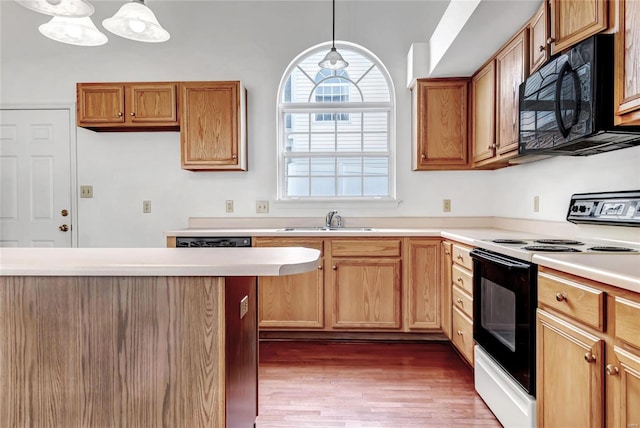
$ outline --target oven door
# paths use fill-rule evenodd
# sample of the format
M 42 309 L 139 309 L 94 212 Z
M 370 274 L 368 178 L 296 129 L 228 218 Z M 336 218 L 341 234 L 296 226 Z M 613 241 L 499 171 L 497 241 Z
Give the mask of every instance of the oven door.
M 531 395 L 535 397 L 535 311 L 537 304 L 537 265 L 485 250 L 475 248 L 471 253 L 474 263 L 474 340 L 488 353 Z

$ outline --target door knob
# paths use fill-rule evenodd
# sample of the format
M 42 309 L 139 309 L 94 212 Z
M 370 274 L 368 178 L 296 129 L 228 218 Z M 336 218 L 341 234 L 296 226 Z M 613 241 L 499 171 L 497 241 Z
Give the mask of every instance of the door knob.
M 62 210 L 61 211 L 61 215 L 65 217 L 68 216 L 68 210 L 64 209 Z
M 69 226 L 66 224 L 62 224 L 64 225 L 59 226 L 59 230 L 65 232 L 67 232 L 69 230 Z

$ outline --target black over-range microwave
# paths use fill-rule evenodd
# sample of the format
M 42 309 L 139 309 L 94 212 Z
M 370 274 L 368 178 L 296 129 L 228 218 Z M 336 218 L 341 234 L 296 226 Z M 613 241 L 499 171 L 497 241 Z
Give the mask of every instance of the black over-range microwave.
M 640 127 L 614 126 L 613 122 L 614 118 L 614 54 L 613 35 L 609 34 L 595 35 L 553 57 L 543 66 L 520 85 L 519 103 L 520 107 L 519 123 L 519 155 L 562 155 L 585 156 L 640 145 Z

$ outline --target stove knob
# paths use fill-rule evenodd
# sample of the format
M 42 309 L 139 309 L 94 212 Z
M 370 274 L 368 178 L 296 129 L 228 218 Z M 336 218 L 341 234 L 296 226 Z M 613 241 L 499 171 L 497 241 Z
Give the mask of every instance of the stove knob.
M 585 212 L 586 210 L 586 206 L 580 206 L 579 211 L 581 212 Z
M 574 205 L 571 210 L 573 212 L 577 212 L 578 210 L 578 206 L 576 206 Z

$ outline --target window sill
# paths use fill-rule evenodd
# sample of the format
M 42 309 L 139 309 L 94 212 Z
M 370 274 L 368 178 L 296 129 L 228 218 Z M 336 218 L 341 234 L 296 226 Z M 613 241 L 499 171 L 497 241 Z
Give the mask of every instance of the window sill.
M 323 208 L 330 207 L 331 209 L 346 208 L 397 208 L 403 201 L 396 199 L 386 199 L 369 199 L 365 200 L 343 199 L 290 199 L 273 201 L 272 204 L 280 208 Z

